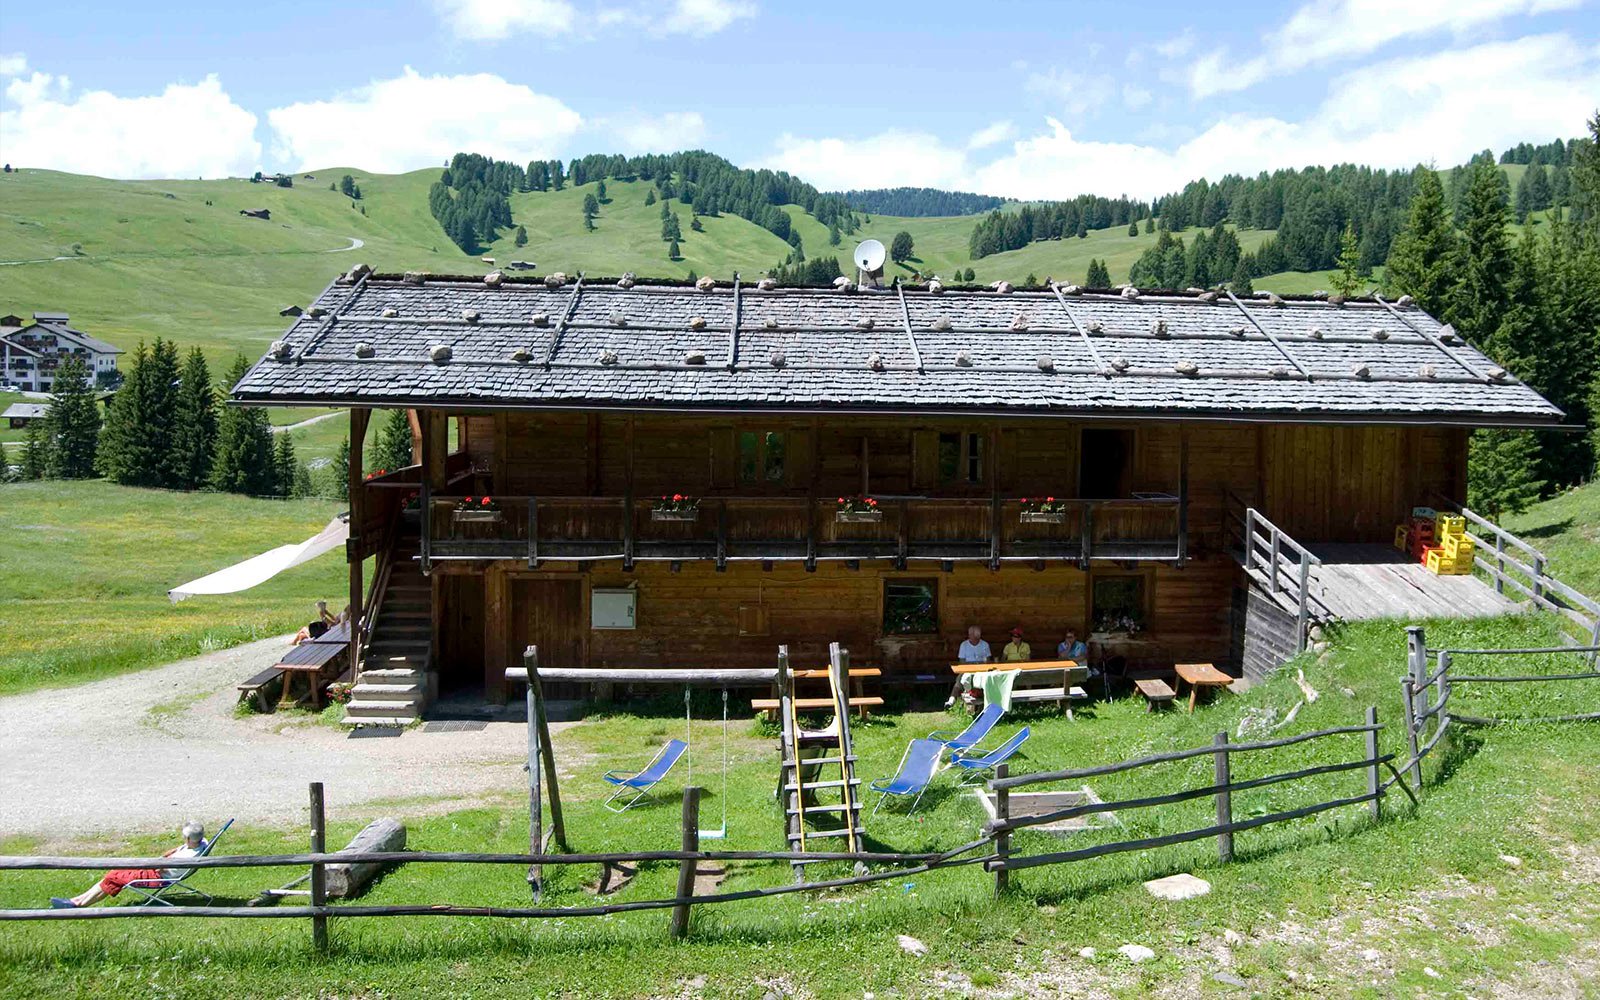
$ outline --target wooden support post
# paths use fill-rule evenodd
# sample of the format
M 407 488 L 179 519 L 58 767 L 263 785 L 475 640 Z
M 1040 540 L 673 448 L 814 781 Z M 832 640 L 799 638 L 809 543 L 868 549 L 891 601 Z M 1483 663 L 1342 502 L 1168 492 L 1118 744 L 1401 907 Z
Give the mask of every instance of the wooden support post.
M 1010 855 L 1010 831 L 1003 829 L 995 838 L 995 855 L 1002 866 L 995 869 L 995 891 L 997 898 L 1008 890 L 1009 872 L 1003 865 Z M 994 790 L 996 815 L 996 821 L 1003 826 L 1009 819 L 1009 787 L 1000 787 Z M 1003 763 L 996 766 L 995 777 L 997 781 L 1002 781 L 1008 777 L 1008 765 Z
M 528 673 L 526 697 L 528 750 L 526 768 L 528 773 L 530 813 L 529 853 L 542 854 L 542 817 L 543 809 L 540 768 L 541 757 L 540 732 L 538 724 L 540 695 L 540 681 L 537 674 L 538 653 L 537 646 L 530 646 L 525 650 L 524 661 Z M 527 877 L 535 901 L 539 900 L 543 887 L 542 865 L 531 865 Z
M 1271 594 L 1277 594 L 1280 590 L 1280 534 L 1277 529 L 1273 528 L 1270 533 L 1270 563 L 1268 568 L 1269 576 L 1269 586 Z
M 1447 674 L 1452 662 L 1451 656 L 1448 651 L 1442 650 L 1437 655 L 1437 675 L 1434 682 L 1434 705 L 1440 705 L 1444 702 L 1448 684 Z M 1436 717 L 1435 727 L 1443 726 L 1443 715 L 1442 710 L 1440 715 Z
M 1545 576 L 1545 560 L 1543 555 L 1534 555 L 1532 563 L 1533 574 L 1532 585 L 1532 595 L 1536 604 L 1544 598 L 1544 589 L 1543 580 Z
M 1309 554 L 1302 552 L 1300 557 L 1298 587 L 1297 636 L 1297 652 L 1303 652 L 1306 646 L 1309 618 L 1309 585 L 1310 559 Z
M 1092 545 L 1091 538 L 1093 529 L 1092 510 L 1094 505 L 1087 503 L 1082 508 L 1080 528 L 1080 569 L 1087 571 L 1089 567 Z
M 1188 505 L 1189 483 L 1189 430 L 1186 424 L 1180 426 L 1180 451 L 1178 518 L 1177 559 L 1180 567 L 1186 563 L 1188 548 Z
M 1243 556 L 1244 566 L 1247 572 L 1254 566 L 1255 558 L 1254 552 L 1255 514 L 1254 508 L 1247 506 L 1244 511 L 1243 536 Z
M 350 410 L 350 448 L 347 475 L 349 507 L 349 535 L 346 545 L 346 551 L 349 574 L 350 635 L 348 655 L 351 676 L 355 677 L 360 670 L 359 656 L 364 612 L 372 610 L 363 608 L 363 592 L 364 524 L 366 516 L 366 500 L 363 467 L 364 439 L 370 416 L 370 410 L 362 408 Z M 313 687 L 318 682 L 313 678 Z
M 1497 594 L 1503 594 L 1505 586 L 1504 581 L 1505 568 L 1504 557 L 1504 535 L 1496 531 L 1495 538 L 1496 572 L 1494 582 L 1494 587 Z
M 1222 828 L 1232 824 L 1231 793 L 1227 788 L 1230 783 L 1230 766 L 1227 731 L 1220 731 L 1215 738 L 1214 771 L 1215 775 L 1217 824 Z M 1234 854 L 1233 833 L 1225 829 L 1218 833 L 1218 848 L 1220 860 L 1225 863 L 1233 860 Z
M 1411 762 L 1408 771 L 1411 777 L 1411 782 L 1420 793 L 1421 787 L 1421 771 L 1418 756 L 1419 749 L 1411 677 L 1401 677 L 1400 683 L 1402 696 L 1403 718 L 1408 751 L 1408 758 Z
M 310 799 L 310 849 L 313 854 L 322 854 L 325 850 L 324 788 L 322 782 L 312 782 L 309 787 Z M 311 866 L 310 885 L 310 900 L 312 908 L 320 908 L 326 906 L 326 874 L 324 864 L 317 863 Z M 317 915 L 312 917 L 314 949 L 319 953 L 325 952 L 328 945 L 327 916 Z
M 1378 758 L 1379 754 L 1378 732 L 1375 728 L 1371 728 L 1364 735 L 1366 755 L 1369 765 L 1366 770 L 1367 793 L 1373 797 L 1368 804 L 1372 818 L 1375 822 L 1381 819 L 1380 779 Z M 1377 710 L 1375 706 L 1369 706 L 1366 711 L 1366 724 L 1370 727 L 1377 726 Z
M 697 785 L 684 788 L 682 804 L 682 828 L 681 849 L 685 852 L 699 852 L 699 803 L 702 790 Z M 685 858 L 680 864 L 676 896 L 684 901 L 693 896 L 698 863 L 696 858 Z M 686 937 L 690 929 L 691 913 L 691 903 L 681 902 L 672 908 L 670 931 L 672 938 L 679 939 Z

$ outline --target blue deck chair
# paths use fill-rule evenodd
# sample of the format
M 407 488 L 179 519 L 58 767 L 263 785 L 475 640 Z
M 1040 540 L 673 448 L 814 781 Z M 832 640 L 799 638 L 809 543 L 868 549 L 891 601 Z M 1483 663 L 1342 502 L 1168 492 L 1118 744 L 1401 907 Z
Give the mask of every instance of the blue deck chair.
M 616 790 L 603 803 L 607 809 L 616 813 L 622 813 L 644 800 L 655 801 L 649 790 L 663 779 L 689 747 L 684 741 L 674 739 L 668 741 L 644 770 L 636 772 L 608 771 L 603 776 L 603 780 L 615 786 Z M 615 804 L 618 799 L 630 792 L 635 793 L 619 806 Z
M 933 777 L 945 748 L 946 744 L 938 740 L 929 738 L 910 740 L 902 757 L 896 773 L 892 778 L 877 779 L 870 782 L 869 788 L 880 793 L 880 798 L 873 811 L 873 816 L 890 795 L 902 796 L 915 795 L 908 812 L 913 812 Z
M 1005 710 L 997 704 L 988 704 L 982 711 L 963 731 L 935 731 L 926 738 L 938 742 L 954 754 L 972 747 L 984 739 L 1003 716 Z
M 158 879 L 136 880 L 127 883 L 124 887 L 141 897 L 135 905 L 144 905 L 151 902 L 171 906 L 175 903 L 166 897 L 170 894 L 185 898 L 191 897 L 203 900 L 204 905 L 210 905 L 215 899 L 209 894 L 185 883 L 198 869 L 186 868 L 181 870 L 181 875 L 174 879 Z M 230 817 L 208 841 L 204 841 L 196 857 L 208 856 L 217 842 L 229 828 L 234 820 Z
M 1012 757 L 1030 736 L 1030 727 L 1023 727 L 1020 731 L 996 749 L 987 752 L 974 749 L 952 754 L 952 765 L 963 769 L 962 785 L 991 776 L 997 766 Z

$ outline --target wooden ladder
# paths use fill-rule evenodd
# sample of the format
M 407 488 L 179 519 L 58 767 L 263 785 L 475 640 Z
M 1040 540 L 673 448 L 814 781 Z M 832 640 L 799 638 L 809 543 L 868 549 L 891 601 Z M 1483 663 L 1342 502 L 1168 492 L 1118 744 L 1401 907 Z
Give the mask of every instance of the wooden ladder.
M 832 642 L 827 676 L 835 721 L 823 731 L 801 731 L 794 687 L 794 671 L 790 669 L 787 646 L 780 646 L 778 678 L 781 708 L 782 731 L 779 797 L 786 813 L 787 839 L 791 849 L 806 852 L 812 840 L 843 837 L 850 852 L 860 851 L 863 833 L 859 781 L 855 775 L 855 758 L 849 727 L 848 651 Z M 814 816 L 841 816 L 824 828 L 807 830 L 807 819 Z M 817 791 L 837 789 L 838 801 L 821 802 L 813 800 Z M 839 778 L 823 778 L 823 768 L 837 766 Z M 797 878 L 804 878 L 804 860 L 793 863 Z M 802 750 L 822 750 L 821 756 L 801 757 Z M 808 779 L 804 771 L 814 768 L 816 772 Z

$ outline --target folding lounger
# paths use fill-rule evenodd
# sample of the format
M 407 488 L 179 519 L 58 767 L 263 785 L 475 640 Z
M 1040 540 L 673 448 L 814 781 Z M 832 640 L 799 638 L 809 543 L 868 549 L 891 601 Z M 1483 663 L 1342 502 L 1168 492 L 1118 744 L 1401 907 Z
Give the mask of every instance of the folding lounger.
M 986 752 L 974 749 L 952 753 L 952 765 L 963 769 L 962 785 L 991 776 L 997 766 L 1012 757 L 1030 736 L 1030 727 L 1025 727 L 996 749 Z
M 649 791 L 664 778 L 689 747 L 684 741 L 674 739 L 668 741 L 644 770 L 638 772 L 608 771 L 603 776 L 603 780 L 615 786 L 616 790 L 603 803 L 608 810 L 621 814 L 642 800 L 654 800 Z M 630 792 L 634 793 L 620 806 L 615 805 L 617 799 Z
M 949 749 L 953 754 L 976 745 L 986 737 L 1004 714 L 1004 709 L 996 704 L 988 704 L 982 711 L 963 731 L 935 731 L 926 738 L 938 742 L 944 747 Z
M 927 738 L 911 740 L 907 747 L 894 777 L 874 780 L 869 784 L 869 788 L 880 793 L 880 798 L 873 811 L 874 815 L 890 795 L 915 795 L 908 812 L 913 812 L 934 775 L 945 748 L 946 744 L 938 739 Z
M 215 900 L 210 894 L 186 884 L 188 879 L 199 869 L 184 868 L 176 879 L 157 879 L 135 880 L 127 883 L 124 887 L 142 898 L 134 905 L 143 905 L 147 903 L 157 903 L 170 906 L 174 905 L 173 901 L 165 897 L 170 894 L 201 899 L 207 906 Z M 204 842 L 196 857 L 208 856 L 234 820 L 230 817 L 208 841 Z

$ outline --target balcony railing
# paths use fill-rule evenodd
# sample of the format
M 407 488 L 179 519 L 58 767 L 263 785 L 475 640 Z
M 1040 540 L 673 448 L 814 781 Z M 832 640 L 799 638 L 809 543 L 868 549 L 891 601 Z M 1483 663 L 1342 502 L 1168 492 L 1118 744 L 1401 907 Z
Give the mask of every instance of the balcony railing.
M 544 561 L 621 560 L 626 568 L 643 561 L 715 561 L 719 568 L 733 561 L 802 562 L 810 568 L 823 561 L 889 560 L 903 566 L 907 561 L 981 562 L 997 568 L 1004 563 L 1065 559 L 1086 567 L 1093 560 L 1182 562 L 1186 557 L 1185 507 L 1177 497 L 1067 501 L 1058 524 L 1023 521 L 1021 500 L 880 497 L 877 521 L 845 522 L 838 519 L 835 500 L 803 497 L 716 497 L 702 499 L 692 520 L 658 520 L 653 514 L 654 500 L 613 497 L 495 497 L 499 516 L 463 518 L 455 512 L 461 497 L 434 495 L 427 499 L 421 550 L 425 570 L 430 561 L 468 559 L 525 559 L 531 569 Z

